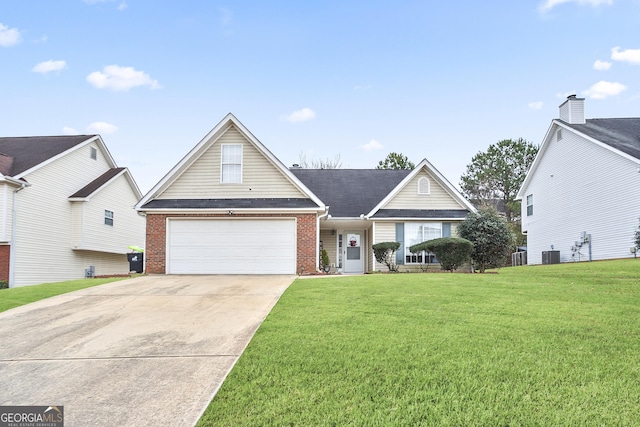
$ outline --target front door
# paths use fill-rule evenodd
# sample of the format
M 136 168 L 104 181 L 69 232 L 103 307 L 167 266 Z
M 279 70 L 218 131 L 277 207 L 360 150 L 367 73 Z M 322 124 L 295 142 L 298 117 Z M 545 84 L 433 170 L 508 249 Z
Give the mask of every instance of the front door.
M 345 234 L 346 238 L 344 242 L 344 273 L 363 273 L 364 269 L 362 249 L 362 233 L 355 231 L 347 231 Z

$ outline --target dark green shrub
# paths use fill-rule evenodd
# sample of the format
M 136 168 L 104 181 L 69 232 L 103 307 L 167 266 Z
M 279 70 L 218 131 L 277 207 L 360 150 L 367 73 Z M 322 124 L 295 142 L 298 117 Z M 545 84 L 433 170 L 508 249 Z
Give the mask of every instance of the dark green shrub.
M 440 238 L 427 241 L 412 246 L 408 249 L 413 253 L 424 251 L 428 251 L 434 253 L 443 270 L 453 271 L 469 260 L 473 249 L 473 243 L 466 239 L 454 237 L 448 237 L 444 238 Z
M 395 253 L 400 246 L 400 242 L 383 242 L 381 243 L 375 244 L 372 246 L 375 258 L 377 262 L 385 264 L 389 270 L 389 271 L 396 272 L 398 271 L 398 267 L 395 261 Z
M 8 282 L 3 280 L 1 281 L 0 282 L 0 289 L 8 289 L 9 287 Z

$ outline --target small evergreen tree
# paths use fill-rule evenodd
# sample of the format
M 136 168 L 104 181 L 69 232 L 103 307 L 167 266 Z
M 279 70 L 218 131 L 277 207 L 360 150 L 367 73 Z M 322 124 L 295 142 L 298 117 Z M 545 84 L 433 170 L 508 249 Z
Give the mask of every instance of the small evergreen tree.
M 640 251 L 640 223 L 639 225 L 635 232 L 634 238 L 634 242 L 636 250 L 636 251 Z M 640 219 L 639 220 L 640 222 Z
M 484 273 L 487 268 L 500 267 L 504 265 L 510 251 L 513 247 L 514 238 L 505 220 L 499 216 L 495 209 L 484 208 L 475 213 L 470 213 L 468 217 L 462 222 L 458 228 L 458 232 L 459 236 L 474 243 L 471 258 L 481 273 Z
M 400 246 L 400 242 L 383 242 L 381 243 L 375 244 L 372 246 L 377 263 L 378 262 L 386 265 L 390 272 L 398 272 L 398 266 L 395 261 L 395 254 L 397 250 Z

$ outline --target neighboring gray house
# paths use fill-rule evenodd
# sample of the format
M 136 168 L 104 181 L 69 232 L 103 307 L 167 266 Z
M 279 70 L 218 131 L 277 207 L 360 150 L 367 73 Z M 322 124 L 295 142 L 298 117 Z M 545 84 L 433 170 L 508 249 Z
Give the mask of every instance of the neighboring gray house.
M 375 261 L 372 244 L 388 241 L 403 242 L 397 259 L 406 268 L 418 268 L 424 254 L 409 254 L 407 247 L 425 240 L 455 234 L 457 225 L 475 208 L 425 159 L 412 170 L 360 170 L 338 169 L 314 170 L 286 167 L 233 115 L 229 114 L 196 145 L 136 206 L 147 218 L 146 268 L 148 273 L 169 274 L 306 274 L 318 271 L 321 247 L 327 251 L 334 269 L 346 273 L 360 273 L 387 268 Z
M 128 169 L 118 167 L 99 135 L 78 135 L 74 136 L 14 137 L 0 138 L 0 279 L 8 282 L 11 287 L 84 278 L 87 274 L 102 275 L 129 274 L 127 255 L 129 244 L 144 247 L 144 219 L 133 209 L 141 194 Z
M 538 154 L 519 191 L 517 198 L 522 200 L 522 230 L 527 236 L 528 264 L 538 264 L 556 261 L 561 262 L 626 258 L 634 256 L 629 249 L 633 246 L 634 232 L 637 228 L 640 215 L 640 118 L 611 118 L 585 119 L 584 99 L 572 95 L 560 107 L 560 118 L 552 121 L 542 143 Z

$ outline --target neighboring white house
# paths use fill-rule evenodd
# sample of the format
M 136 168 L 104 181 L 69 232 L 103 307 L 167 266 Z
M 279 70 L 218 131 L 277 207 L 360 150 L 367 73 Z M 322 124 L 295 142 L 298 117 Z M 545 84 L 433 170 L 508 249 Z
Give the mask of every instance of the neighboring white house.
M 552 121 L 542 143 L 538 154 L 519 191 L 517 198 L 522 200 L 522 230 L 527 236 L 528 264 L 552 263 L 556 257 L 560 262 L 598 260 L 633 257 L 632 252 L 634 233 L 638 226 L 640 214 L 640 118 L 613 118 L 585 119 L 584 99 L 571 95 L 560 107 L 560 118 Z
M 77 135 L 72 136 L 22 137 L 0 138 L 0 279 L 8 282 L 11 287 L 76 279 L 91 276 L 129 274 L 128 245 L 144 246 L 145 232 L 145 220 L 133 209 L 141 194 L 128 169 L 118 167 L 99 135 Z

